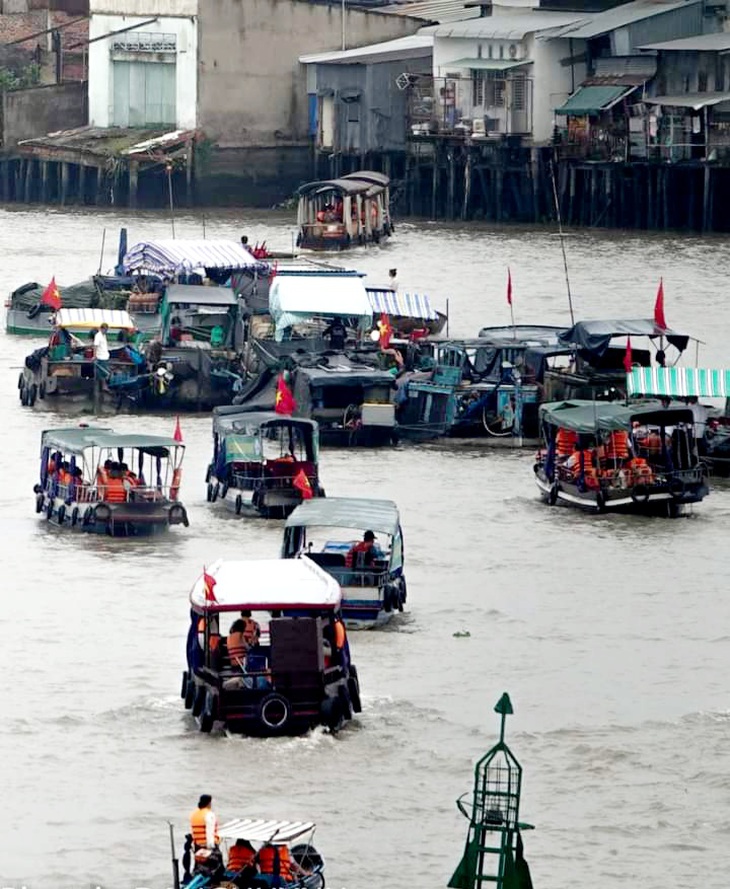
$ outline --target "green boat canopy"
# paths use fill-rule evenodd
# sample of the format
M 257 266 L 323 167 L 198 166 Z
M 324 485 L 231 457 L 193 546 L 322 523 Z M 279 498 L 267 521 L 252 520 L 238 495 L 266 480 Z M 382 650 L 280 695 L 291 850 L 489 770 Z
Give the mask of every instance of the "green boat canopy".
M 550 425 L 571 430 L 581 434 L 594 434 L 598 432 L 620 430 L 630 431 L 634 420 L 647 424 L 659 426 L 671 426 L 681 423 L 692 424 L 694 419 L 691 409 L 687 407 L 676 407 L 664 408 L 660 402 L 650 401 L 628 405 L 618 402 L 601 402 L 575 399 L 577 400 L 541 404 L 539 409 L 541 421 Z
M 634 368 L 627 376 L 627 390 L 630 395 L 650 395 L 674 397 L 730 397 L 730 370 L 725 370 L 694 368 L 669 368 L 653 367 L 651 368 Z
M 153 454 L 159 454 L 164 450 L 180 447 L 184 448 L 183 444 L 170 437 L 143 435 L 119 434 L 107 428 L 95 427 L 71 427 L 58 429 L 46 430 L 42 433 L 42 447 L 57 448 L 68 453 L 80 453 L 88 448 L 130 448 Z
M 396 504 L 392 501 L 384 500 L 349 498 L 332 498 L 328 497 L 308 500 L 296 507 L 287 520 L 285 527 L 325 527 L 358 528 L 394 535 L 399 529 L 399 514 Z

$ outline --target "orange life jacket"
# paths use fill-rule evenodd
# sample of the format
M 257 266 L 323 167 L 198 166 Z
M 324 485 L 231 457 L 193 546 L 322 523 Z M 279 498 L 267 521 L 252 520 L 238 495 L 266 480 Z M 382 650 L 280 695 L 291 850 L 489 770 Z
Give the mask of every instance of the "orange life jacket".
M 287 846 L 281 846 L 275 847 L 271 845 L 266 845 L 260 849 L 258 855 L 259 867 L 262 874 L 274 874 L 276 854 L 278 849 L 279 863 L 279 875 L 282 881 L 292 881 L 291 860 L 289 850 Z
M 206 820 L 209 808 L 197 808 L 191 813 L 190 820 L 191 830 L 195 846 L 206 846 L 207 840 Z M 218 833 L 218 823 L 216 818 L 214 836 L 214 844 L 218 844 L 220 840 Z
M 368 553 L 372 547 L 369 541 L 361 541 L 353 546 L 346 555 L 345 560 L 345 564 L 346 568 L 352 568 L 355 561 L 355 556 L 360 553 Z
M 126 501 L 127 497 L 127 492 L 125 488 L 123 479 L 119 478 L 109 478 L 106 487 L 106 492 L 103 499 L 112 503 L 121 503 Z
M 235 664 L 243 661 L 249 646 L 246 641 L 244 633 L 240 632 L 233 632 L 228 635 L 227 640 L 227 648 L 229 657 L 232 663 Z
M 344 647 L 346 640 L 346 636 L 344 624 L 341 620 L 338 619 L 334 621 L 334 644 L 336 649 L 340 650 Z
M 245 626 L 242 635 L 248 646 L 254 645 L 258 642 L 260 634 L 260 628 L 257 622 L 251 618 L 245 618 L 244 620 Z
M 558 456 L 569 456 L 576 449 L 578 441 L 578 436 L 576 432 L 568 429 L 558 428 L 556 439 L 556 452 Z
M 605 448 L 605 453 L 606 457 L 620 460 L 627 459 L 629 455 L 628 432 L 621 430 L 610 432 Z
M 220 634 L 211 631 L 209 634 L 209 649 L 214 652 L 218 647 L 220 638 Z M 205 618 L 201 617 L 198 623 L 198 632 L 199 636 L 203 637 L 205 632 Z M 202 648 L 203 646 L 202 640 L 200 644 Z
M 255 851 L 246 847 L 234 845 L 229 852 L 227 865 L 227 869 L 231 871 L 239 871 L 246 867 L 254 864 L 255 858 Z

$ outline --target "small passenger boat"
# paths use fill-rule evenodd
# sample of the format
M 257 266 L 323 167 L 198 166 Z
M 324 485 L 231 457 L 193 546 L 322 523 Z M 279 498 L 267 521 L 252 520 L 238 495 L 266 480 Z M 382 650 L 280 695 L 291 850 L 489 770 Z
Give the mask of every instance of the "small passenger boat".
M 546 502 L 552 505 L 558 502 L 599 512 L 614 511 L 640 512 L 674 516 L 679 514 L 685 505 L 700 502 L 708 493 L 704 467 L 699 460 L 694 433 L 694 418 L 689 406 L 667 407 L 658 402 L 623 403 L 573 400 L 569 402 L 546 403 L 539 408 L 546 448 L 540 452 L 534 468 L 537 486 Z
M 342 250 L 359 244 L 376 243 L 393 233 L 389 207 L 389 178 L 383 174 L 371 171 L 359 171 L 335 179 L 307 183 L 299 188 L 297 246 L 314 250 Z
M 397 506 L 393 501 L 349 498 L 329 498 L 304 502 L 293 511 L 286 523 L 281 556 L 287 560 L 305 556 L 330 574 L 340 585 L 343 593 L 342 612 L 346 625 L 354 629 L 367 628 L 387 621 L 395 611 L 403 611 L 407 596 L 404 562 L 403 536 Z M 369 537 L 372 545 L 366 546 Z
M 213 457 L 207 472 L 207 500 L 212 503 L 219 499 L 237 514 L 256 514 L 265 518 L 284 518 L 305 499 L 325 496 L 318 475 L 318 425 L 312 420 L 295 418 L 272 412 L 252 412 L 235 405 L 215 408 L 213 412 Z
M 218 561 L 197 580 L 190 595 L 191 622 L 187 640 L 187 669 L 183 674 L 181 697 L 197 719 L 201 731 L 209 733 L 217 722 L 230 731 L 265 736 L 300 734 L 321 724 L 335 732 L 361 708 L 357 670 L 352 663 L 341 615 L 342 593 L 335 580 L 311 560 L 304 558 L 293 560 L 245 561 Z M 235 652 L 228 648 L 242 622 L 238 617 L 246 618 L 247 641 L 237 641 Z
M 100 427 L 81 426 L 43 431 L 41 442 L 40 480 L 34 487 L 37 511 L 50 523 L 66 528 L 115 536 L 135 536 L 153 533 L 177 524 L 189 525 L 187 511 L 179 499 L 184 445 L 173 438 L 135 434 L 124 434 Z
M 312 843 L 316 825 L 311 822 L 242 818 L 223 823 L 218 832 L 222 845 L 216 850 L 201 849 L 197 853 L 193 850 L 192 835 L 188 834 L 183 855 L 183 885 L 188 889 L 210 889 L 223 886 L 244 889 L 269 889 L 276 885 L 292 889 L 325 889 L 325 860 Z M 179 880 L 179 870 L 174 859 L 173 870 L 176 886 Z M 271 874 L 264 872 L 264 867 L 279 873 L 279 880 Z M 286 864 L 287 857 L 295 863 L 295 870 Z M 291 878 L 287 880 L 281 870 L 286 870 Z M 239 854 L 242 847 L 247 850 L 247 854 Z M 249 863 L 253 854 L 253 864 Z

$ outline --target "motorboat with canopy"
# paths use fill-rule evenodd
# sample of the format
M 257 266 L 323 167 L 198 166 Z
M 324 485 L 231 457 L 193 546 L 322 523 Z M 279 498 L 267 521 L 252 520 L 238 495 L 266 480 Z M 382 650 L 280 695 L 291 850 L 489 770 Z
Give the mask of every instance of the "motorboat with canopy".
M 341 612 L 342 593 L 335 579 L 307 557 L 292 560 L 218 561 L 209 567 L 194 584 L 190 597 L 190 626 L 187 642 L 187 669 L 183 674 L 181 695 L 203 732 L 210 732 L 216 722 L 232 731 L 252 735 L 299 734 L 322 724 L 334 732 L 360 708 L 359 683 L 356 669 L 352 663 Z M 239 616 L 254 622 L 257 629 L 231 651 Z
M 279 885 L 288 889 L 325 889 L 325 860 L 315 847 L 313 841 L 316 825 L 310 821 L 289 821 L 246 817 L 227 821 L 219 829 L 220 847 L 214 850 L 202 849 L 195 853 L 191 835 L 187 834 L 182 861 L 183 869 L 183 885 L 188 889 L 207 889 L 220 886 L 238 887 L 238 889 L 272 889 L 277 871 L 279 875 Z M 298 870 L 289 874 L 292 879 L 284 879 L 282 871 L 292 870 L 285 864 L 287 857 L 296 864 Z M 179 869 L 173 853 L 173 873 L 175 885 L 179 885 Z M 268 865 L 275 874 L 263 872 L 267 858 L 264 849 L 269 850 Z
M 552 505 L 558 502 L 599 512 L 614 511 L 647 512 L 675 516 L 688 504 L 699 502 L 708 494 L 704 468 L 699 458 L 694 435 L 694 417 L 689 405 L 670 407 L 667 402 L 649 401 L 629 403 L 577 400 L 542 404 L 539 410 L 545 444 L 534 467 L 537 486 L 546 502 Z
M 151 435 L 116 433 L 109 428 L 83 426 L 46 430 L 42 433 L 39 482 L 35 485 L 36 511 L 48 522 L 65 528 L 125 537 L 149 534 L 177 524 L 189 525 L 187 511 L 179 498 L 185 445 L 173 438 Z
M 381 173 L 370 171 L 359 171 L 335 179 L 311 182 L 301 186 L 298 191 L 297 223 L 298 227 L 297 246 L 314 250 L 342 250 L 359 244 L 376 243 L 393 233 L 390 212 L 389 178 Z
M 424 294 L 406 292 L 400 293 L 388 288 L 371 288 L 366 289 L 374 315 L 387 315 L 395 337 L 415 337 L 423 338 L 440 334 L 448 324 L 448 313 L 442 313 L 433 308 L 429 297 Z
M 558 401 L 568 399 L 600 399 L 609 400 L 625 397 L 625 364 L 628 352 L 627 347 L 630 339 L 630 359 L 633 365 L 650 368 L 653 358 L 655 364 L 669 366 L 677 363 L 692 338 L 688 335 L 666 328 L 658 327 L 653 319 L 582 320 L 559 334 L 559 342 L 573 351 L 573 360 L 569 367 L 549 368 L 544 377 L 545 401 Z
M 271 411 L 253 411 L 234 405 L 215 408 L 213 412 L 213 456 L 206 475 L 208 502 L 223 501 L 238 515 L 253 514 L 268 518 L 284 518 L 305 499 L 324 496 L 324 490 L 320 485 L 318 471 L 319 445 L 318 424 L 311 420 L 287 416 Z
M 404 561 L 403 537 L 398 509 L 394 501 L 350 498 L 328 498 L 304 502 L 293 511 L 285 525 L 282 553 L 284 559 L 293 559 L 305 556 L 329 573 L 340 585 L 343 593 L 342 612 L 346 625 L 353 628 L 367 628 L 386 622 L 394 612 L 403 610 L 407 595 Z M 362 545 L 366 532 L 372 532 L 375 538 L 372 549 Z

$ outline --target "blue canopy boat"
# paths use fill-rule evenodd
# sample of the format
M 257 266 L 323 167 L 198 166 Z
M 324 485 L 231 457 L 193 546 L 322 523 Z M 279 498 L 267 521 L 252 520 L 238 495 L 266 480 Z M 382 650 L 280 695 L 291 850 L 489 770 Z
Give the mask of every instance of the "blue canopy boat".
M 152 533 L 177 524 L 189 525 L 187 512 L 179 497 L 185 446 L 173 438 L 135 434 L 120 434 L 106 428 L 83 426 L 48 430 L 42 433 L 39 482 L 35 485 L 36 511 L 48 522 L 64 528 L 126 537 Z

